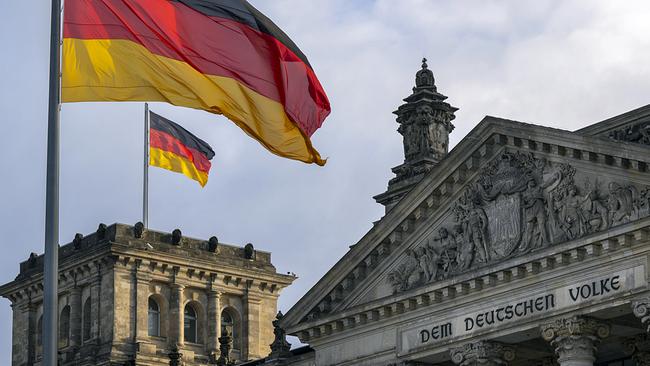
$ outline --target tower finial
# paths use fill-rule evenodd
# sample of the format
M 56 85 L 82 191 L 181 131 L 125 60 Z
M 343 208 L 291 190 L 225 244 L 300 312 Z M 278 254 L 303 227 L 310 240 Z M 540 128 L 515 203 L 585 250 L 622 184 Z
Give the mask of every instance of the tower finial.
M 421 69 L 416 74 L 416 87 L 420 88 L 423 87 L 433 87 L 435 91 L 435 80 L 432 71 L 428 69 L 427 60 L 426 58 L 422 58 L 422 65 Z

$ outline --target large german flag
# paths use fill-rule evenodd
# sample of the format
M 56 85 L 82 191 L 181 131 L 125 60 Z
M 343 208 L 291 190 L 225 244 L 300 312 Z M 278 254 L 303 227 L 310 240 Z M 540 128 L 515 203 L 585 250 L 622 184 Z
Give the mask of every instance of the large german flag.
M 241 0 L 65 0 L 62 81 L 62 102 L 101 101 L 162 101 L 177 105 L 223 114 L 274 153 L 284 157 L 321 165 L 325 162 L 311 144 L 310 137 L 320 126 L 330 111 L 329 101 L 306 57 L 282 30 L 247 2 Z
M 209 171 L 211 167 L 210 161 L 214 156 L 214 152 L 208 144 L 191 133 L 179 125 L 167 119 L 152 112 L 149 112 L 150 123 L 149 154 L 149 165 L 158 167 L 183 174 L 192 179 L 197 180 L 203 187 L 207 183 Z

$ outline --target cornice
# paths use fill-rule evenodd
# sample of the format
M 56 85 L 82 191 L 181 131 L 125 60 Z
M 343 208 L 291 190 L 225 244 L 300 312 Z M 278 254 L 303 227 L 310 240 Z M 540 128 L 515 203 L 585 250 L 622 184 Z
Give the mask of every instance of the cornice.
M 628 124 L 633 123 L 641 119 L 650 117 L 650 104 L 613 117 L 612 117 L 577 130 L 574 132 L 578 134 L 593 136 L 602 134 L 611 130 L 617 129 Z
M 419 312 L 432 307 L 439 309 L 447 304 L 491 289 L 501 285 L 524 279 L 532 275 L 538 275 L 600 258 L 610 260 L 617 256 L 623 258 L 631 257 L 633 250 L 647 252 L 647 245 L 650 238 L 650 217 L 612 229 L 610 232 L 598 233 L 539 251 L 527 256 L 509 259 L 492 268 L 484 268 L 474 273 L 469 273 L 447 280 L 438 282 L 389 297 L 362 304 L 322 318 L 288 327 L 287 332 L 300 338 L 302 342 L 308 342 L 323 338 L 327 338 L 338 333 L 355 329 L 355 332 L 362 332 L 365 327 L 412 313 Z

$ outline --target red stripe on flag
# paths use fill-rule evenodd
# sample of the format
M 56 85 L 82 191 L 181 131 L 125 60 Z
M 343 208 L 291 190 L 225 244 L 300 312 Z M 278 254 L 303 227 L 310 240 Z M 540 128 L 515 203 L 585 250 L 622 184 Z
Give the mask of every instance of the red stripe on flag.
M 264 96 L 283 104 L 287 114 L 307 136 L 311 136 L 322 124 L 330 111 L 329 101 L 313 70 L 277 39 L 241 23 L 223 18 L 207 16 L 181 3 L 155 0 L 77 0 L 66 3 L 64 29 L 64 38 L 93 39 L 125 39 L 141 44 L 152 53 L 185 62 L 204 74 L 233 78 L 243 83 Z
M 181 141 L 169 134 L 155 129 L 150 129 L 150 147 L 168 151 L 185 158 L 192 162 L 197 169 L 197 170 L 208 173 L 211 167 L 211 163 L 205 155 L 195 149 L 186 146 Z

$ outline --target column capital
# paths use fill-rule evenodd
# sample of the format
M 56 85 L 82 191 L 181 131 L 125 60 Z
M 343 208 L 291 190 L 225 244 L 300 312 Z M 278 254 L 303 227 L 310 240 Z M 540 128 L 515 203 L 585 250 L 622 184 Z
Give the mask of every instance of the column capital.
M 506 365 L 515 359 L 515 349 L 511 346 L 496 342 L 490 341 L 479 341 L 470 343 L 463 346 L 450 349 L 450 354 L 452 362 L 460 366 L 491 366 Z
M 179 290 L 181 291 L 185 289 L 185 285 L 178 283 L 174 282 L 169 285 L 172 290 Z
M 631 303 L 631 305 L 634 315 L 641 320 L 642 324 L 646 327 L 646 332 L 650 332 L 650 297 L 646 297 L 644 298 L 635 299 Z
M 260 294 L 256 292 L 252 292 L 249 290 L 244 293 L 244 295 L 245 301 L 251 303 L 261 303 L 263 298 Z
M 223 292 L 217 289 L 208 289 L 207 294 L 208 298 L 215 299 L 220 299 L 221 295 L 222 297 Z
M 560 319 L 541 325 L 542 338 L 550 343 L 555 349 L 560 364 L 570 363 L 590 365 L 595 361 L 595 352 L 600 339 L 607 337 L 610 333 L 610 325 L 591 318 L 574 316 Z
M 650 352 L 647 351 L 650 350 L 650 336 L 646 333 L 641 333 L 627 339 L 623 342 L 623 348 L 626 355 L 631 356 L 634 360 L 636 365 L 643 366 L 650 366 Z

